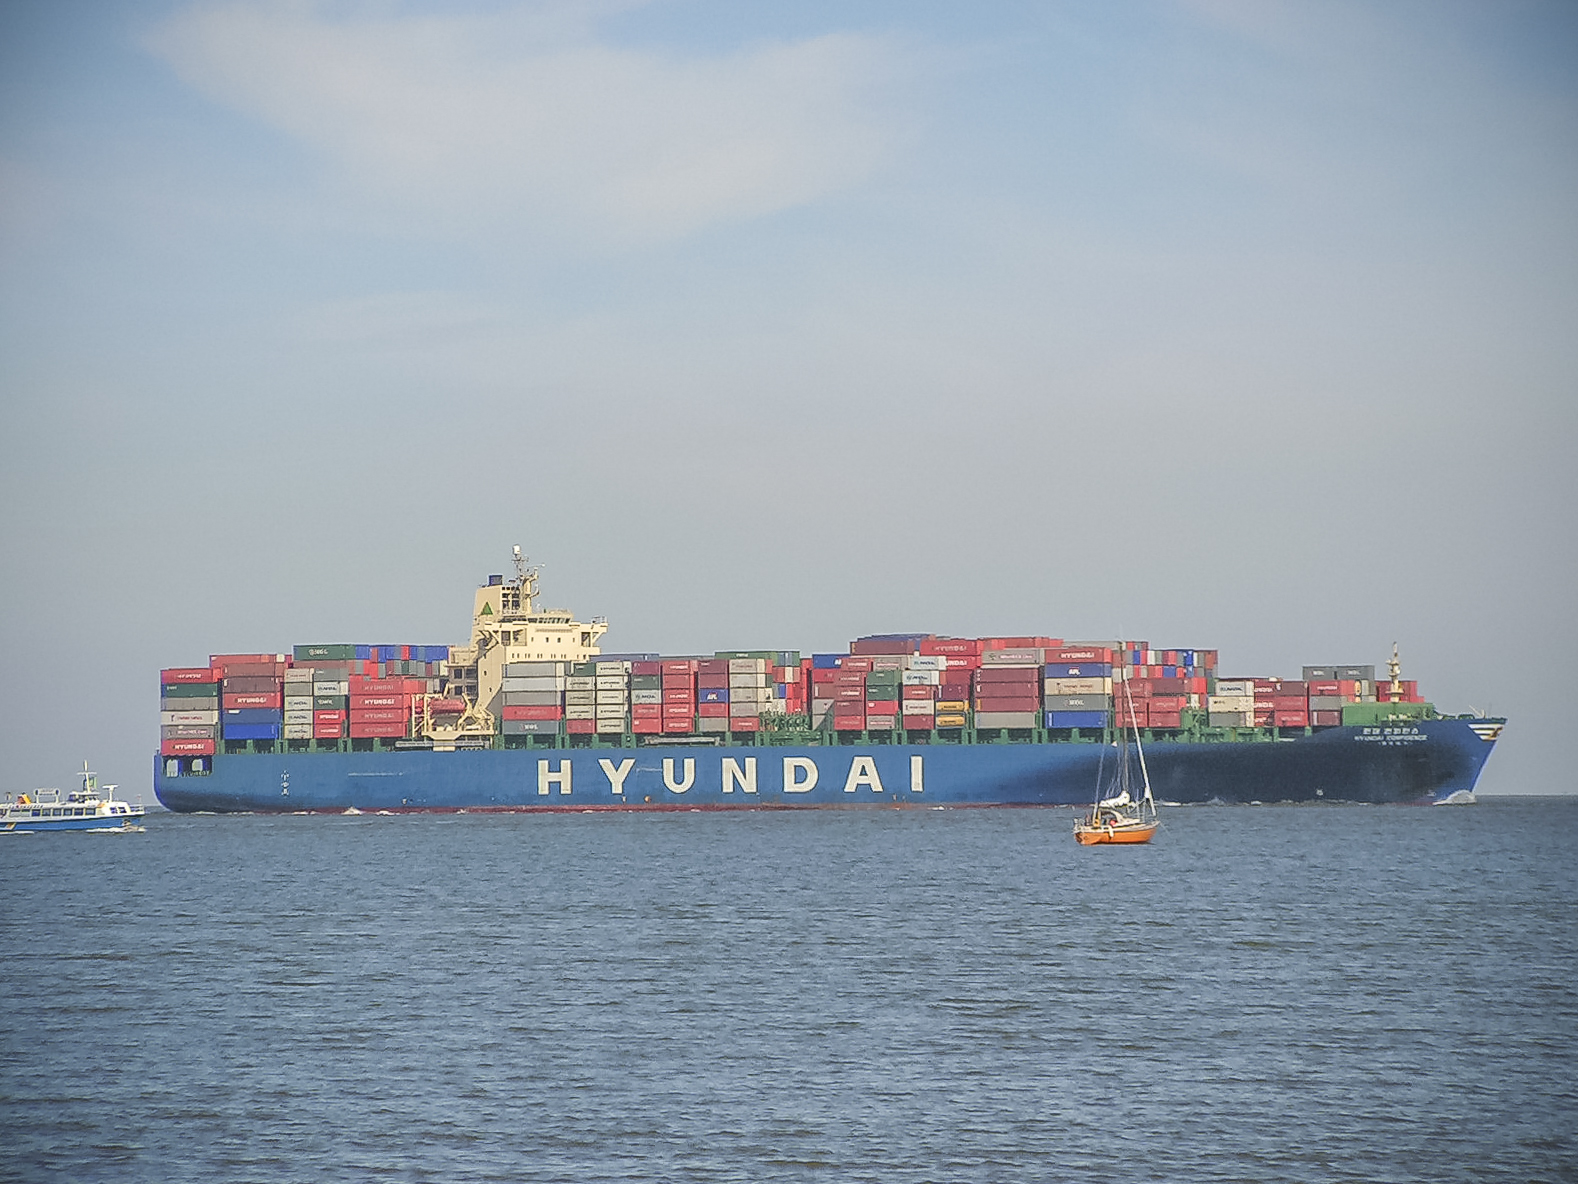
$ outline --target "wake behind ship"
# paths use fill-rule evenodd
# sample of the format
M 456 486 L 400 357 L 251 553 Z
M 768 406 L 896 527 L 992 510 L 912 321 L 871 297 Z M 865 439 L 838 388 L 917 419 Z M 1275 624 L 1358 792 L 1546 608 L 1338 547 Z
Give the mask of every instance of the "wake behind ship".
M 471 636 L 466 646 L 301 645 L 286 653 L 212 655 L 206 665 L 161 671 L 161 740 L 154 786 L 161 803 L 180 811 L 475 811 L 765 809 L 1087 804 L 1124 731 L 1142 733 L 1155 797 L 1165 802 L 1361 801 L 1374 803 L 1468 801 L 1505 720 L 1439 714 L 1401 674 L 1395 650 L 1384 678 L 1370 665 L 1306 666 L 1300 679 L 1218 676 L 1216 650 L 1165 648 L 1124 640 L 1073 641 L 1041 636 L 963 638 L 910 634 L 862 637 L 844 653 L 803 655 L 793 650 L 729 651 L 709 655 L 601 654 L 607 621 L 536 606 L 537 575 L 516 550 L 515 579 L 493 576 L 475 593 Z

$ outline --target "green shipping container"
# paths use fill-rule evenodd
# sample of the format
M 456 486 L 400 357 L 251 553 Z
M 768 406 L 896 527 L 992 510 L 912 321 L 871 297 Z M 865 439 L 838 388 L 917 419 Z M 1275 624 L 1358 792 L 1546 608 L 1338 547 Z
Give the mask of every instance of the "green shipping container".
M 1433 704 L 1425 703 L 1360 703 L 1345 705 L 1342 709 L 1342 721 L 1344 726 L 1376 726 L 1404 722 L 1409 722 L 1431 717 L 1435 714 Z
M 355 644 L 332 644 L 330 645 L 298 645 L 293 648 L 293 656 L 296 661 L 324 660 L 343 661 L 356 660 Z
M 162 697 L 166 699 L 185 698 L 218 698 L 220 691 L 218 683 L 191 683 L 189 684 L 165 684 L 161 686 Z

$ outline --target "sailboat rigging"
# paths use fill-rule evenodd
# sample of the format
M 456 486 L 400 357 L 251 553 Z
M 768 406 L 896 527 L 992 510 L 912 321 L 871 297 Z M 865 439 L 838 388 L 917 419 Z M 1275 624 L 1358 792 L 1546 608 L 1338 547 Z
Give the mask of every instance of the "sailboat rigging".
M 1075 820 L 1074 835 L 1081 845 L 1146 843 L 1152 838 L 1159 826 L 1141 739 L 1134 722 L 1133 700 L 1127 679 L 1121 682 L 1126 707 L 1125 732 L 1132 737 L 1138 760 L 1140 784 L 1135 787 L 1127 735 L 1118 742 L 1121 748 L 1116 770 L 1110 782 L 1103 782 L 1099 770 L 1096 798 L 1089 813 Z

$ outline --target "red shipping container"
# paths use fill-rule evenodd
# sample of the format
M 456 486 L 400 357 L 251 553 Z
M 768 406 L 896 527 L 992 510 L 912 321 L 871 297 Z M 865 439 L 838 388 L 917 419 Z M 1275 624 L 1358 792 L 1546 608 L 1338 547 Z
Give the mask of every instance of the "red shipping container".
M 759 730 L 760 724 L 759 717 L 730 717 L 728 727 L 731 732 L 754 732 Z
M 560 719 L 562 715 L 562 708 L 555 706 L 545 706 L 528 705 L 524 706 L 505 706 L 501 708 L 502 718 L 506 720 L 523 720 L 550 721 Z
M 664 730 L 663 721 L 659 719 L 639 718 L 633 717 L 631 723 L 631 731 L 635 734 L 658 734 Z
M 728 660 L 700 660 L 697 665 L 697 675 L 725 675 L 729 674 L 728 665 Z
M 1111 664 L 1113 660 L 1113 650 L 1102 647 L 1055 647 L 1048 649 L 1044 656 L 1044 662 L 1055 664 L 1086 663 Z
M 982 639 L 983 650 L 1062 647 L 1062 639 L 1039 637 L 995 637 Z
M 841 659 L 839 669 L 848 672 L 859 672 L 863 673 L 870 672 L 873 668 L 873 661 L 871 657 L 855 656 L 845 656 Z
M 697 705 L 697 714 L 703 718 L 728 718 L 728 703 L 710 703 L 704 702 Z
M 660 662 L 661 673 L 665 676 L 679 675 L 690 676 L 695 673 L 696 665 L 695 660 L 665 660 Z
M 692 703 L 676 703 L 670 704 L 666 703 L 655 709 L 661 717 L 686 718 L 693 718 L 696 713 L 696 705 Z
M 364 694 L 396 694 L 405 692 L 407 680 L 403 678 L 370 678 L 363 676 L 353 676 L 348 679 L 351 695 Z M 419 680 L 409 680 L 415 682 Z
M 353 705 L 350 714 L 350 719 L 353 727 L 359 723 L 385 723 L 404 722 L 409 719 L 409 712 L 398 708 L 388 708 L 358 709 Z
M 1149 701 L 1149 709 L 1153 714 L 1158 711 L 1164 711 L 1175 712 L 1180 711 L 1187 707 L 1187 697 L 1182 695 L 1153 695 Z
M 1268 706 L 1262 707 L 1257 704 L 1253 711 L 1253 718 L 1255 727 L 1261 727 L 1272 726 L 1274 715 L 1273 710 Z
M 632 720 L 639 719 L 661 719 L 664 711 L 662 705 L 642 704 L 632 705 L 630 710 Z
M 712 689 L 727 688 L 729 684 L 729 677 L 727 672 L 719 673 L 702 671 L 697 674 L 695 686 L 702 689 Z
M 850 643 L 849 650 L 852 655 L 877 655 L 886 656 L 910 654 L 916 652 L 916 647 L 920 639 L 873 638 L 855 640 Z
M 313 715 L 314 726 L 337 726 L 345 722 L 347 713 L 343 710 L 329 710 L 315 711 Z
M 865 699 L 865 688 L 863 683 L 848 685 L 835 686 L 833 698 L 840 702 L 854 702 L 863 703 Z
M 695 696 L 688 695 L 669 697 L 666 693 L 661 702 L 661 706 L 668 707 L 681 708 L 693 714 L 696 703 Z
M 594 734 L 596 730 L 596 720 L 584 719 L 573 719 L 565 721 L 565 731 L 570 734 Z
M 671 689 L 680 690 L 692 690 L 696 684 L 696 675 L 688 673 L 674 674 L 666 673 L 661 676 L 661 687 L 665 692 Z
M 982 644 L 979 639 L 931 638 L 921 641 L 919 652 L 924 655 L 961 656 L 978 656 L 982 651 Z
M 213 667 L 225 677 L 261 677 L 275 679 L 282 678 L 286 667 L 284 663 L 244 663 Z
M 631 663 L 631 676 L 660 676 L 662 672 L 662 663 L 657 661 L 636 661 Z
M 259 665 L 264 664 L 273 665 L 281 662 L 281 658 L 278 654 L 266 653 L 255 653 L 251 654 L 222 654 L 210 656 L 210 668 L 222 668 L 235 665 Z
M 161 741 L 160 753 L 164 756 L 179 756 L 212 755 L 216 751 L 216 740 L 210 739 L 166 739 Z
M 1329 680 L 1325 681 L 1311 681 L 1307 684 L 1309 695 L 1325 697 L 1343 695 L 1342 683 L 1336 680 Z
M 214 683 L 221 677 L 217 671 L 210 667 L 208 668 L 172 668 L 161 670 L 160 679 L 162 685 L 198 683 Z
M 1309 725 L 1309 716 L 1307 711 L 1277 710 L 1273 713 L 1275 726 L 1279 728 L 1288 727 L 1305 727 Z
M 662 732 L 667 733 L 688 733 L 694 731 L 694 720 L 690 717 L 673 717 L 662 720 Z
M 1044 676 L 1040 665 L 1020 667 L 1014 666 L 984 666 L 975 671 L 975 677 L 978 684 L 995 683 L 1018 683 L 1033 684 L 1039 682 Z
M 820 684 L 834 684 L 839 671 L 833 668 L 812 668 L 810 675 L 810 680 L 813 685 Z
M 1310 713 L 1312 726 L 1340 726 L 1342 722 L 1342 711 L 1335 711 L 1323 710 Z
M 341 739 L 344 735 L 344 726 L 338 723 L 330 724 L 319 724 L 315 722 L 313 728 L 313 740 Z
M 864 699 L 865 711 L 867 715 L 877 714 L 881 715 L 898 713 L 900 700 L 896 699 Z
M 906 685 L 901 688 L 901 698 L 908 701 L 932 700 L 936 698 L 936 687 L 932 685 Z
M 225 710 L 255 708 L 270 709 L 282 709 L 282 694 L 278 692 L 239 692 L 237 693 L 225 693 L 222 697 L 222 706 Z
M 350 706 L 352 710 L 398 707 L 404 707 L 408 705 L 408 701 L 404 695 L 396 694 L 369 694 L 359 695 L 353 693 L 350 697 Z
M 1148 713 L 1148 721 L 1145 726 L 1152 728 L 1177 728 L 1181 726 L 1181 714 L 1176 711 L 1158 711 L 1153 707 Z
M 1040 698 L 1033 696 L 1024 697 L 1000 697 L 982 698 L 977 701 L 976 710 L 980 712 L 1034 712 L 1040 709 Z
M 350 727 L 351 738 L 403 738 L 406 734 L 406 726 L 400 722 L 367 721 L 359 722 L 353 718 Z

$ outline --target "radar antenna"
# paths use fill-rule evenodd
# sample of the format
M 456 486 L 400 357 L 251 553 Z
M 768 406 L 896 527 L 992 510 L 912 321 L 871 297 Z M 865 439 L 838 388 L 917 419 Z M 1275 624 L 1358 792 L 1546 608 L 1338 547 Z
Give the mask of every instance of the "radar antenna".
M 519 544 L 513 546 L 513 558 L 516 574 L 515 584 L 520 593 L 521 601 L 519 612 L 529 615 L 535 611 L 533 602 L 537 594 L 537 585 L 540 572 L 540 565 L 530 565 Z

